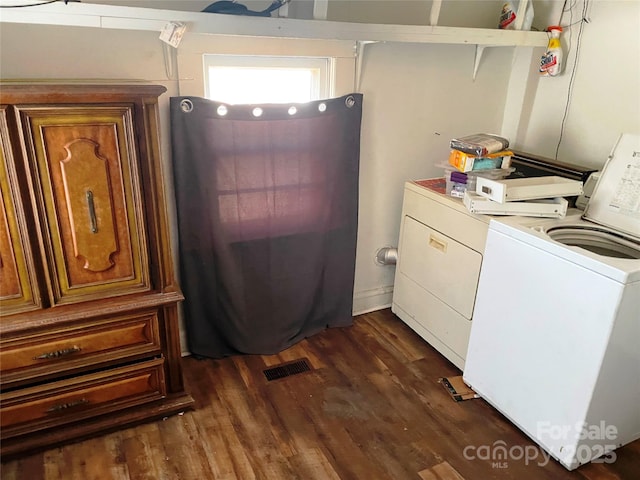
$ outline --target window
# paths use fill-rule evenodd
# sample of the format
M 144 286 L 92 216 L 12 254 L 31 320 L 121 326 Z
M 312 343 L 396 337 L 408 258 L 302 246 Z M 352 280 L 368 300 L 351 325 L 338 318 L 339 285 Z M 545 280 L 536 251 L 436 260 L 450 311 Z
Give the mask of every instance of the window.
M 271 103 L 301 103 L 330 97 L 333 93 L 331 89 L 331 81 L 332 59 L 320 57 L 241 56 L 237 55 L 204 55 L 205 96 L 210 99 L 232 104 Z

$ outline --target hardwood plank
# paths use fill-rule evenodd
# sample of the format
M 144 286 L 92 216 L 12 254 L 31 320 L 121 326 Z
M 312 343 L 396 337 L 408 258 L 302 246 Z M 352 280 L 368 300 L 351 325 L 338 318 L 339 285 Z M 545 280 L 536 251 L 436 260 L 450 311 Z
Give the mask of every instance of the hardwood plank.
M 167 455 L 164 448 L 158 425 L 155 423 L 150 425 L 154 428 L 139 429 L 135 436 L 131 436 L 123 440 L 118 447 L 124 454 L 124 459 L 128 467 L 128 472 L 132 480 L 171 480 L 166 471 Z
M 234 363 L 243 374 L 243 378 L 248 392 L 251 397 L 251 404 L 261 419 L 260 422 L 269 427 L 270 432 L 282 455 L 286 457 L 290 457 L 297 453 L 295 446 L 291 441 L 290 437 L 284 429 L 273 403 L 265 393 L 268 388 L 269 382 L 263 372 L 266 367 L 259 357 L 253 356 L 247 356 L 234 358 Z
M 20 480 L 24 479 L 35 480 L 39 480 L 44 479 L 44 459 L 42 453 L 20 459 L 6 466 L 7 468 L 3 464 L 0 471 L 2 480 Z
M 84 454 L 84 463 L 81 475 L 84 480 L 103 480 L 106 478 L 116 480 L 127 480 L 130 478 L 128 468 L 122 468 L 123 464 L 115 462 L 113 458 L 104 453 L 110 451 L 110 447 L 108 443 L 112 438 L 108 436 L 102 436 L 85 441 L 81 447 Z
M 233 448 L 231 452 L 236 468 L 240 468 L 245 472 L 241 478 L 245 478 L 249 475 L 259 478 L 287 478 L 292 475 L 285 459 L 287 452 L 280 449 L 281 442 L 271 434 L 271 429 L 263 427 L 270 424 L 268 412 L 264 412 L 267 406 L 255 392 L 247 389 L 234 362 L 230 361 L 221 366 L 216 372 L 217 395 L 228 418 L 232 420 L 226 430 L 230 430 L 228 438 L 238 442 L 238 448 Z M 243 451 L 250 450 L 252 455 L 237 456 L 237 450 Z M 246 373 L 246 378 L 250 377 L 245 364 L 242 368 Z M 251 385 L 258 385 L 252 380 L 245 380 Z M 235 421 L 240 418 L 249 419 L 243 422 Z M 249 450 L 246 446 L 252 446 Z
M 286 350 L 280 353 L 279 357 L 282 358 L 283 362 L 291 361 L 306 357 L 313 368 L 318 369 L 326 367 L 326 364 L 322 357 L 314 354 L 309 348 L 309 343 L 307 339 L 305 339 Z
M 64 480 L 63 472 L 66 470 L 66 466 L 62 447 L 60 448 L 52 449 L 44 452 L 44 478 L 48 480 Z
M 95 480 L 107 478 L 104 471 L 100 470 L 105 464 L 109 462 L 100 446 L 99 446 L 103 438 L 99 437 L 74 444 L 66 445 L 62 447 L 61 452 L 63 459 L 64 470 L 61 471 L 62 478 L 72 480 Z
M 235 431 L 232 421 L 228 416 L 218 418 L 218 426 L 214 427 L 216 432 L 208 430 L 209 435 L 213 435 L 213 441 L 210 445 L 214 448 L 215 456 L 215 462 L 212 464 L 214 472 L 220 472 L 212 478 L 242 479 L 255 480 L 256 476 L 249 460 L 249 456 Z
M 17 480 L 18 476 L 19 462 L 18 460 L 0 465 L 0 477 L 3 480 Z
M 624 480 L 631 479 L 635 480 L 640 478 L 640 441 L 636 441 L 614 451 L 615 457 L 612 464 L 610 458 L 600 463 L 590 463 L 580 467 L 578 470 L 584 478 L 591 480 Z M 634 472 L 634 476 L 628 476 L 630 472 Z
M 446 462 L 443 462 L 429 469 L 418 472 L 418 474 L 422 480 L 465 480 L 451 465 Z
M 168 472 L 167 479 L 213 478 L 211 468 L 207 461 L 201 436 L 196 424 L 197 420 L 193 415 L 185 414 L 171 417 L 158 423 L 159 435 L 163 446 L 165 457 L 165 462 L 163 469 Z
M 364 478 L 383 478 L 378 475 L 376 470 L 372 468 L 371 460 L 351 434 L 348 424 L 349 414 L 338 416 L 326 413 L 327 408 L 321 386 L 323 382 L 308 380 L 312 376 L 306 376 L 297 380 L 296 389 L 291 392 L 299 405 L 312 433 L 311 438 L 305 441 L 305 445 L 311 443 L 314 437 L 318 439 L 316 443 L 322 447 L 333 468 L 342 480 L 358 480 Z
M 416 336 L 414 332 L 404 325 L 399 325 L 395 319 L 391 319 L 383 320 L 380 316 L 372 314 L 367 314 L 362 316 L 361 320 L 357 325 L 363 325 L 367 324 L 372 330 L 371 336 L 381 340 L 390 352 L 394 352 L 401 361 L 410 362 L 424 358 L 427 353 L 424 347 L 424 341 Z
M 249 449 L 253 453 L 249 459 L 253 471 L 261 478 L 295 478 L 295 474 L 290 469 L 286 460 L 286 451 L 284 455 L 280 448 L 281 443 L 272 434 L 270 428 L 263 428 L 270 424 L 269 414 L 265 409 L 265 404 L 256 400 L 256 396 L 248 395 L 241 376 L 232 359 L 231 361 L 222 363 L 218 385 L 224 392 L 221 401 L 232 418 L 240 418 L 244 420 L 233 425 L 235 433 L 240 439 L 244 447 Z
M 301 478 L 312 480 L 341 480 L 322 450 L 319 448 L 310 448 L 302 451 L 298 454 L 293 455 L 290 460 L 294 470 L 298 471 Z
M 263 355 L 262 358 L 264 362 L 266 367 L 277 365 L 286 361 L 284 358 L 280 357 L 281 356 L 277 354 L 275 355 Z

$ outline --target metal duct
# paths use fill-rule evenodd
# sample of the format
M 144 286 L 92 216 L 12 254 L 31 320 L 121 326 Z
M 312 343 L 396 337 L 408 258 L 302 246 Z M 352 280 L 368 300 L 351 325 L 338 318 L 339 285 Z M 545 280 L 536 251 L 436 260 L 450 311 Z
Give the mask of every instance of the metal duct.
M 395 265 L 397 262 L 397 248 L 389 246 L 385 246 L 377 250 L 375 258 L 376 263 L 380 265 Z

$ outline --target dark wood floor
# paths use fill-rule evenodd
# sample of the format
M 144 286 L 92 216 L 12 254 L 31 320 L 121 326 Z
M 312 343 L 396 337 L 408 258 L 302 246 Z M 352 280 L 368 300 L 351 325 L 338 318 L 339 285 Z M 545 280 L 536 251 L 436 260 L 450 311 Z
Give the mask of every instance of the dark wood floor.
M 2 465 L 2 480 L 97 480 L 118 479 L 215 480 L 286 479 L 348 480 L 573 479 L 640 479 L 640 440 L 619 449 L 614 464 L 588 464 L 571 473 L 553 460 L 541 467 L 542 454 L 530 461 L 510 459 L 498 466 L 494 460 L 465 459 L 480 446 L 489 449 L 503 441 L 508 449 L 536 450 L 535 444 L 481 399 L 455 403 L 437 381 L 441 377 L 460 375 L 459 371 L 387 310 L 357 317 L 353 327 L 327 330 L 274 356 L 238 356 L 221 360 L 183 359 L 187 385 L 196 400 L 196 409 L 166 419 L 18 459 Z M 270 382 L 264 377 L 264 368 L 306 357 L 312 370 Z

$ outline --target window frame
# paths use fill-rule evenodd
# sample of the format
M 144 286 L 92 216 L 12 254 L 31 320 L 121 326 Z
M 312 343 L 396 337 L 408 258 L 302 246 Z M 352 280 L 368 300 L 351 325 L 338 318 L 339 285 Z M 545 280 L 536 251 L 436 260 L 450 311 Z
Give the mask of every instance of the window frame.
M 331 98 L 335 94 L 335 59 L 327 56 L 302 56 L 280 55 L 244 55 L 222 54 L 203 54 L 204 95 L 206 99 L 221 100 L 220 98 L 212 98 L 210 89 L 209 72 L 212 67 L 265 68 L 286 68 L 315 69 L 319 73 L 315 76 L 313 87 L 317 93 L 317 98 L 311 98 L 310 101 Z M 273 102 L 261 102 L 265 103 L 275 103 Z

